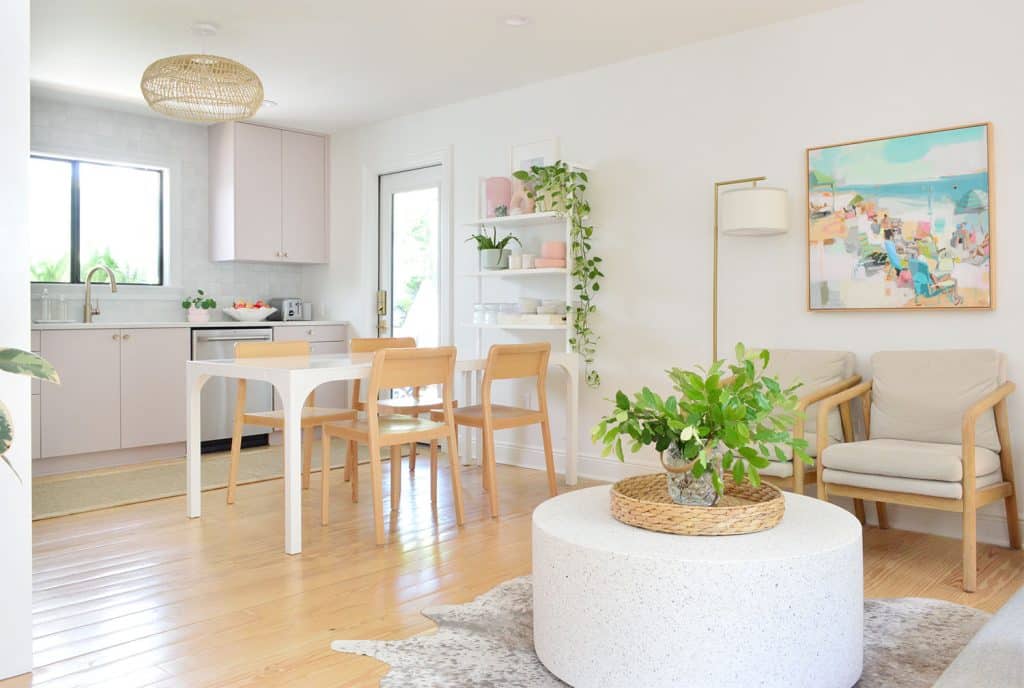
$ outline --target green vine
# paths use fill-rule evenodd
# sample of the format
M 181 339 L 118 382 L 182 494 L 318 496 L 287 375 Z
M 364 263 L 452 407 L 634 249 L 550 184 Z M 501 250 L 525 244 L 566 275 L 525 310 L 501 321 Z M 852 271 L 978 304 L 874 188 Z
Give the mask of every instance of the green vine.
M 593 366 L 599 338 L 591 328 L 591 317 L 597 310 L 593 302 L 595 294 L 600 290 L 599 278 L 604 276 L 600 269 L 602 259 L 592 254 L 592 239 L 594 227 L 587 223 L 591 205 L 583 196 L 589 182 L 586 173 L 572 168 L 562 160 L 548 166 L 532 166 L 529 171 L 516 171 L 513 176 L 529 185 L 528 196 L 536 202 L 538 211 L 546 209 L 559 212 L 570 220 L 570 241 L 571 273 L 576 302 L 568 305 L 573 334 L 570 338 L 570 347 L 584 359 L 586 384 L 595 388 L 600 385 L 600 376 Z

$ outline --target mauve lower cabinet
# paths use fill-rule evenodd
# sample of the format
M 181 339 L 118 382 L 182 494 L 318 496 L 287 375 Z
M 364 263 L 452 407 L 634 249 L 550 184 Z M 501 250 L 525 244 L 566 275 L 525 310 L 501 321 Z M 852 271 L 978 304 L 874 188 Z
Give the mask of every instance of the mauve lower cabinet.
M 210 256 L 213 261 L 241 261 L 314 264 L 328 262 L 327 184 L 328 138 L 323 136 L 240 122 L 215 124 L 209 128 L 209 178 Z
M 88 453 L 185 441 L 185 384 L 184 363 L 190 356 L 189 329 L 183 328 L 127 329 L 45 330 L 40 333 L 40 354 L 54 365 L 61 377 L 61 385 L 42 385 L 40 397 L 40 436 L 42 458 Z

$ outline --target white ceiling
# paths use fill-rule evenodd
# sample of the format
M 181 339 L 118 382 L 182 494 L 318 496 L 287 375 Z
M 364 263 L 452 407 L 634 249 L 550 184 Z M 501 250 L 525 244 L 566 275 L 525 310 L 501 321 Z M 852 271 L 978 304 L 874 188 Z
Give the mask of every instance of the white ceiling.
M 32 0 L 32 77 L 35 90 L 145 110 L 137 83 L 147 64 L 167 55 L 200 51 L 204 48 L 190 27 L 197 21 L 213 22 L 221 27 L 217 36 L 205 40 L 205 51 L 236 59 L 255 70 L 263 81 L 267 97 L 280 103 L 257 114 L 257 120 L 327 132 L 482 95 L 842 5 L 853 0 L 522 0 L 507 3 L 490 0 L 48 0 Z M 506 26 L 500 19 L 512 14 L 531 17 L 531 24 L 516 28 Z

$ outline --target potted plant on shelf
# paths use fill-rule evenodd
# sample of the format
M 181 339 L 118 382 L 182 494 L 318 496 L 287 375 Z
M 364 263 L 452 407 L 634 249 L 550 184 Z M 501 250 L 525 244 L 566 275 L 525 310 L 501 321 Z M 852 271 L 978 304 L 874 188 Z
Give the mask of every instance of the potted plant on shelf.
M 203 289 L 197 289 L 196 294 L 185 298 L 182 302 L 182 307 L 187 310 L 187 318 L 189 323 L 204 323 L 209 322 L 211 311 L 217 307 L 216 301 L 212 298 L 206 295 Z
M 622 391 L 617 391 L 614 411 L 599 422 L 592 432 L 593 440 L 604 445 L 605 457 L 613 451 L 624 462 L 623 440 L 631 441 L 630 451 L 635 453 L 645 446 L 654 446 L 667 473 L 668 492 L 675 503 L 689 505 L 713 506 L 724 492 L 727 475 L 738 485 L 749 479 L 753 485 L 760 485 L 760 471 L 774 461 L 788 461 L 790 450 L 794 459 L 810 464 L 806 440 L 794 438 L 790 432 L 799 415 L 796 390 L 799 385 L 784 389 L 776 378 L 763 374 L 769 362 L 769 351 L 748 352 L 742 344 L 736 344 L 736 363 L 728 364 L 723 360 L 715 361 L 708 370 L 685 371 L 675 367 L 667 372 L 677 394 L 663 398 L 646 387 L 631 399 Z
M 59 376 L 51 364 L 44 359 L 35 354 L 14 348 L 0 348 L 0 371 L 14 374 L 27 375 L 34 378 L 59 384 Z M 20 481 L 20 476 L 6 455 L 13 443 L 14 435 L 14 429 L 9 409 L 0 401 L 0 457 Z
M 498 270 L 507 269 L 511 251 L 506 247 L 513 241 L 521 246 L 519 239 L 512 234 L 508 234 L 499 240 L 497 236 L 497 228 L 492 226 L 492 234 L 488 235 L 485 230 L 471 236 L 467 241 L 475 241 L 479 252 L 480 270 Z

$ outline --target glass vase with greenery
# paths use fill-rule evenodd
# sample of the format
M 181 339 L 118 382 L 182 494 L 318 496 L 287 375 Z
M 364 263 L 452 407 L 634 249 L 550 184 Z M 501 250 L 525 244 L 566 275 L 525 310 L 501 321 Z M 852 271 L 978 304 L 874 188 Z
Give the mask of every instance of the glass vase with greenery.
M 674 368 L 666 372 L 676 393 L 663 398 L 645 386 L 631 398 L 621 390 L 616 393 L 614 410 L 597 424 L 592 433 L 592 440 L 603 445 L 605 457 L 613 452 L 624 462 L 624 440 L 629 442 L 629 450 L 634 453 L 649 445 L 662 454 L 662 461 L 668 471 L 669 491 L 675 501 L 710 506 L 724 493 L 726 475 L 739 485 L 748 480 L 755 485 L 761 485 L 759 470 L 768 467 L 770 463 L 788 461 L 790 457 L 811 464 L 805 439 L 794 438 L 790 431 L 801 414 L 797 410 L 799 399 L 795 392 L 799 384 L 783 389 L 777 378 L 764 374 L 770 359 L 768 350 L 748 352 L 742 344 L 737 344 L 735 363 L 717 360 L 706 370 L 699 366 L 695 372 Z
M 30 377 L 59 384 L 59 376 L 51 364 L 44 359 L 33 353 L 13 348 L 0 348 L 0 372 L 30 376 Z M 20 476 L 6 455 L 13 444 L 14 438 L 14 430 L 9 408 L 0 400 L 0 457 L 20 481 Z

